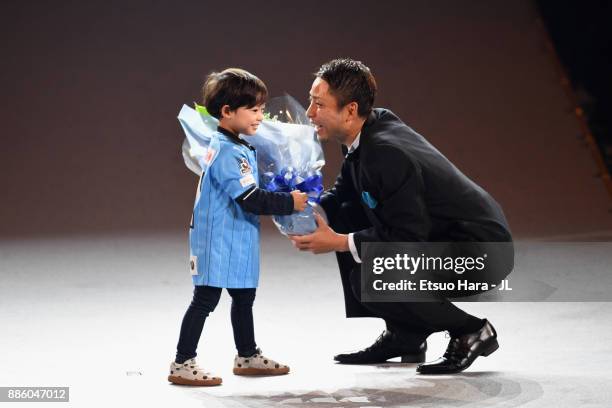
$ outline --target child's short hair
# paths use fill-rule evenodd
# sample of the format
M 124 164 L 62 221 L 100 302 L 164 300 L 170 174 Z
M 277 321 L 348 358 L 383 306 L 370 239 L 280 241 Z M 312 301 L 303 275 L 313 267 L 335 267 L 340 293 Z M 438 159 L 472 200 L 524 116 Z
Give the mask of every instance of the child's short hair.
M 228 104 L 231 111 L 242 107 L 250 108 L 265 103 L 268 95 L 267 87 L 262 80 L 245 70 L 237 68 L 228 68 L 219 73 L 215 72 L 211 73 L 207 78 L 202 89 L 203 95 L 203 104 L 211 115 L 219 119 L 221 116 L 221 108 Z

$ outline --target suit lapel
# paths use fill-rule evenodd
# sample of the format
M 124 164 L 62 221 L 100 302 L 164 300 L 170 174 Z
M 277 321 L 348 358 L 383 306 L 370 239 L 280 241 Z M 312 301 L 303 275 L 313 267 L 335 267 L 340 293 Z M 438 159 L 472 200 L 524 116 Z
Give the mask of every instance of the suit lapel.
M 348 155 L 347 160 L 350 159 L 350 165 L 351 174 L 355 188 L 359 196 L 359 199 L 367 217 L 372 225 L 379 227 L 382 225 L 373 209 L 366 204 L 361 196 L 364 191 L 363 181 L 364 179 L 364 174 L 362 160 L 363 154 L 368 147 L 370 140 L 369 133 L 372 125 L 376 120 L 376 116 L 374 112 L 372 112 L 364 124 L 361 134 L 359 147 L 350 155 Z M 354 154 L 356 157 L 351 158 Z
M 347 155 L 346 159 L 348 163 L 352 181 L 355 189 L 359 194 L 361 194 L 362 188 L 361 182 L 360 161 L 360 153 L 361 147 L 358 147 L 355 151 L 348 155 Z

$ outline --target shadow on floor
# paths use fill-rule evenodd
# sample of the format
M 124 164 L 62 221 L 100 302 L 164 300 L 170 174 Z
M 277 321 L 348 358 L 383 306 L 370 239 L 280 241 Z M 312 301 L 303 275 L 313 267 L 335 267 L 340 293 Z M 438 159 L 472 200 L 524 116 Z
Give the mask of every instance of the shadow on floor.
M 490 372 L 474 372 L 455 376 L 431 377 L 422 376 L 406 379 L 404 387 L 385 388 L 381 378 L 372 377 L 372 383 L 380 386 L 369 388 L 347 388 L 329 392 L 322 391 L 288 392 L 264 396 L 260 395 L 248 395 L 223 398 L 223 405 L 231 407 L 250 407 L 254 408 L 276 406 L 299 407 L 412 407 L 485 407 L 500 404 L 507 408 L 519 406 L 538 399 L 543 395 L 542 387 L 535 381 L 502 373 Z

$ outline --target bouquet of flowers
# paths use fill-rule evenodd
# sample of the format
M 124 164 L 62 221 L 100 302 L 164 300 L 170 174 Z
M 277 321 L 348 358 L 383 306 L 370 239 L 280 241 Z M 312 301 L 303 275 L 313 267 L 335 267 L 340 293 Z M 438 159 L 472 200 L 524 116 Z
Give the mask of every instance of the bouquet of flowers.
M 256 134 L 245 139 L 256 148 L 259 174 L 259 187 L 269 191 L 288 192 L 297 189 L 309 195 L 309 205 L 304 211 L 285 216 L 273 216 L 274 223 L 283 234 L 302 235 L 314 232 L 316 225 L 312 204 L 317 203 L 323 190 L 321 169 L 325 163 L 321 146 L 302 106 L 292 96 L 286 95 L 282 97 L 272 98 L 267 104 L 266 109 L 267 113 Z M 186 166 L 197 174 L 201 174 L 206 165 L 211 163 L 211 156 L 217 149 L 214 136 L 218 125 L 217 119 L 208 114 L 204 107 L 196 105 L 194 110 L 184 104 L 178 117 L 186 136 L 182 151 Z

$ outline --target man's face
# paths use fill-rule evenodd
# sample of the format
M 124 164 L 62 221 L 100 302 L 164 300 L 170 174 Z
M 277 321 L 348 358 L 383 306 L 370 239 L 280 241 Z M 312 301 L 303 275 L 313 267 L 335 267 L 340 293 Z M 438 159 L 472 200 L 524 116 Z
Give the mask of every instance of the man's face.
M 344 143 L 348 136 L 347 121 L 347 115 L 344 109 L 339 109 L 336 98 L 329 91 L 329 84 L 321 78 L 317 77 L 313 83 L 310 92 L 310 104 L 306 113 L 311 122 L 315 125 L 316 131 L 320 140 L 325 141 L 332 140 Z

